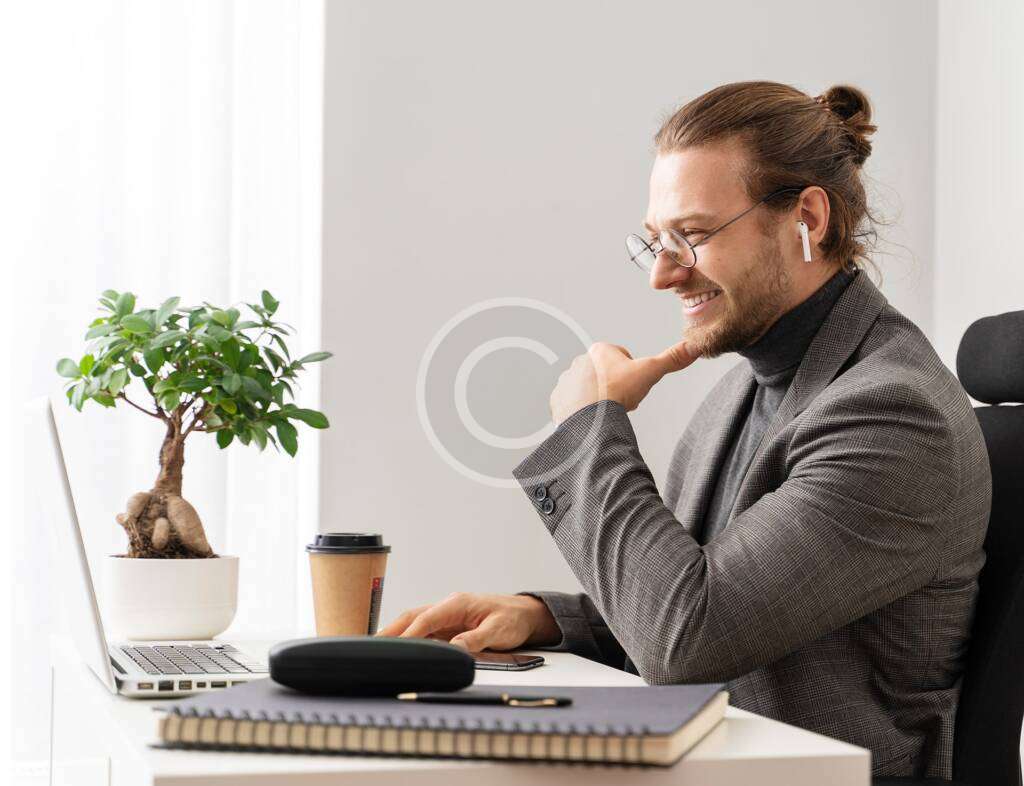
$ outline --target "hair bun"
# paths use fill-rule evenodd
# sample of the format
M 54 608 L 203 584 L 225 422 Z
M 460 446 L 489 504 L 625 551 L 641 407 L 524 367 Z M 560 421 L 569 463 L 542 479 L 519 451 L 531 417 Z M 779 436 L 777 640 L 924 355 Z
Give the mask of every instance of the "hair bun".
M 868 137 L 877 130 L 877 126 L 871 124 L 871 107 L 867 96 L 858 88 L 847 85 L 837 85 L 830 88 L 815 99 L 819 103 L 838 116 L 850 133 L 851 147 L 855 164 L 860 167 L 872 152 L 872 145 Z

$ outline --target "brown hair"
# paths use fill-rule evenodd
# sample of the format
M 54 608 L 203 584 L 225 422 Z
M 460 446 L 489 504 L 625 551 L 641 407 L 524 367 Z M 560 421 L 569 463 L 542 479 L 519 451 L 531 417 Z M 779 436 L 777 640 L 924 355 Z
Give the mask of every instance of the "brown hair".
M 817 185 L 827 193 L 830 206 L 829 225 L 820 245 L 826 259 L 860 267 L 867 261 L 868 246 L 858 238 L 876 235 L 861 175 L 861 167 L 873 149 L 868 137 L 877 130 L 871 122 L 871 108 L 865 93 L 854 87 L 840 84 L 813 98 L 791 86 L 767 81 L 750 81 L 722 85 L 687 103 L 669 118 L 654 137 L 658 154 L 735 138 L 744 143 L 750 158 L 742 173 L 748 195 L 756 201 L 781 188 Z M 792 191 L 766 203 L 770 210 L 781 212 L 792 208 L 800 194 Z M 866 232 L 857 230 L 865 220 L 870 227 Z

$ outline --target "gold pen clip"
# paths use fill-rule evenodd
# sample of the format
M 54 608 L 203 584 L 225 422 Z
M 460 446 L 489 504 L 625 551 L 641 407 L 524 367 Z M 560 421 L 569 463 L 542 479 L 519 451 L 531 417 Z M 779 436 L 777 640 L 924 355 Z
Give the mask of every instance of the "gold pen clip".
M 557 700 L 550 698 L 544 698 L 533 700 L 509 699 L 505 703 L 510 706 L 525 707 L 534 707 L 557 706 Z

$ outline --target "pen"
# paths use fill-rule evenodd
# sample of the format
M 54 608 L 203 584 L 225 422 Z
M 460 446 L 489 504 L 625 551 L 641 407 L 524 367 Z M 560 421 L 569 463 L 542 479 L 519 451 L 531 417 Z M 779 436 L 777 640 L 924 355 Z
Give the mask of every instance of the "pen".
M 435 692 L 431 693 L 419 692 L 399 693 L 397 698 L 401 700 L 431 703 L 474 704 L 495 705 L 505 705 L 515 707 L 545 707 L 568 706 L 572 704 L 572 698 L 564 697 L 512 696 L 506 693 L 451 693 Z

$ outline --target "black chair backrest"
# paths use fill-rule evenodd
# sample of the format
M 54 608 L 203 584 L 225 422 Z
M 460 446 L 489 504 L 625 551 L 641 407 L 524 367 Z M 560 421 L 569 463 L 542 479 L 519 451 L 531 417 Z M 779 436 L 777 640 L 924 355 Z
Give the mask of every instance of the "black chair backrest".
M 988 450 L 992 474 L 992 509 L 985 543 L 986 561 L 979 577 L 979 592 L 955 729 L 953 777 L 980 786 L 1021 786 L 1021 731 L 1024 718 L 1024 594 L 1024 407 L 1011 404 L 1024 402 L 1024 310 L 983 318 L 967 328 L 957 353 L 957 373 L 963 387 L 976 400 L 990 405 L 975 408 Z

